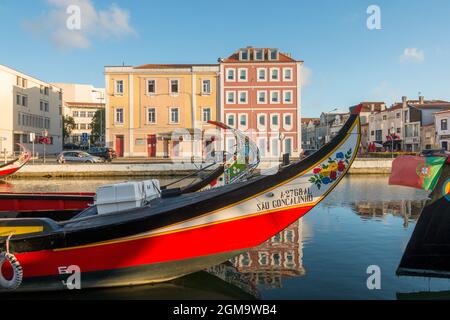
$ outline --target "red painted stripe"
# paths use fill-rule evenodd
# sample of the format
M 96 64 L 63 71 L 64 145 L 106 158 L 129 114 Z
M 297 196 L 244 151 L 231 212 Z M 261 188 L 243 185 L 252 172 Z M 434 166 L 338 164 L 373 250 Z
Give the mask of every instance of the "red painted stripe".
M 217 224 L 169 234 L 92 247 L 87 247 L 68 250 L 54 251 L 50 250 L 19 254 L 15 255 L 23 266 L 25 278 L 58 274 L 58 266 L 78 265 L 83 272 L 121 268 L 178 260 L 249 248 L 259 245 L 294 222 L 308 212 L 313 206 L 285 210 Z

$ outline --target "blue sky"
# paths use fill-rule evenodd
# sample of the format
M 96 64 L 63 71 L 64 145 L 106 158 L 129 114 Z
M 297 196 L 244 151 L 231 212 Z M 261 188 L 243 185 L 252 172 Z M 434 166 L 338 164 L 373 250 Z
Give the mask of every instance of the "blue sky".
M 303 116 L 312 117 L 336 107 L 344 109 L 361 101 L 385 101 L 389 104 L 400 99 L 403 94 L 415 99 L 420 91 L 428 99 L 450 99 L 450 0 L 415 1 L 398 0 L 394 1 L 365 0 L 269 1 L 265 0 L 230 2 L 209 0 L 181 1 L 152 1 L 34 0 L 13 1 L 3 0 L 0 4 L 0 33 L 3 45 L 0 51 L 0 63 L 17 69 L 46 81 L 88 83 L 104 87 L 103 70 L 104 65 L 138 65 L 148 63 L 215 63 L 218 57 L 227 56 L 237 49 L 249 45 L 257 47 L 277 47 L 304 61 L 309 74 L 307 83 L 303 89 Z M 71 32 L 65 27 L 66 7 L 72 4 L 81 5 L 81 31 Z M 377 4 L 381 10 L 381 30 L 369 30 L 366 26 L 368 5 Z

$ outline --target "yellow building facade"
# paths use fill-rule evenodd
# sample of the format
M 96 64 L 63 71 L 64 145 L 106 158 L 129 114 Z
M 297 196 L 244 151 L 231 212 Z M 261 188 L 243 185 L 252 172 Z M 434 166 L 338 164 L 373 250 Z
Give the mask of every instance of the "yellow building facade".
M 205 133 L 211 126 L 207 124 L 207 120 L 216 120 L 219 113 L 218 82 L 219 65 L 160 65 L 150 64 L 136 67 L 123 66 L 117 67 L 105 67 L 106 101 L 106 141 L 107 145 L 114 148 L 119 156 L 130 157 L 188 158 L 202 156 L 205 145 L 210 143 L 214 140 L 214 136 L 206 136 Z

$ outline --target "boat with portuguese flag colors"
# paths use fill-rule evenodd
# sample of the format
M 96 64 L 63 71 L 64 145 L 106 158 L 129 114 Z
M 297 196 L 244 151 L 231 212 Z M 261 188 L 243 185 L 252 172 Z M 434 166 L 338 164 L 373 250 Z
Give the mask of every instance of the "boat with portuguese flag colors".
M 450 158 L 444 154 L 432 154 L 425 156 L 403 156 L 396 158 L 393 162 L 391 175 L 389 179 L 389 184 L 410 187 L 430 191 L 429 197 L 423 208 L 396 272 L 399 276 L 421 276 L 450 278 L 450 162 Z
M 362 106 L 357 106 L 352 112 L 349 118 L 335 137 L 318 151 L 305 159 L 292 162 L 286 161 L 276 170 L 219 187 L 197 192 L 185 193 L 174 192 L 170 189 L 161 190 L 158 180 L 125 183 L 98 187 L 95 204 L 68 221 L 58 222 L 46 218 L 23 219 L 0 219 L 0 291 L 34 291 L 134 285 L 167 281 L 220 263 L 264 242 L 306 214 L 327 196 L 347 173 L 357 153 L 360 142 L 360 126 L 359 113 Z M 240 177 L 240 164 L 224 167 L 224 172 L 231 177 Z

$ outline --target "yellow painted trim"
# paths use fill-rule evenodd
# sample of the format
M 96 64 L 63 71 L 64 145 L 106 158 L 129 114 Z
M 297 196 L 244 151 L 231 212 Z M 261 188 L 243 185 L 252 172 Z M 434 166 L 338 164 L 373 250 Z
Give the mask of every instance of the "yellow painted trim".
M 16 235 L 42 232 L 43 230 L 43 226 L 6 226 L 4 227 L 0 227 L 0 236 L 4 236 L 3 237 L 11 235 L 11 234 Z
M 131 241 L 174 233 L 185 231 L 208 226 L 232 221 L 270 213 L 276 211 L 283 211 L 298 208 L 304 206 L 311 206 L 316 205 L 326 197 L 334 188 L 334 186 L 328 190 L 314 202 L 306 204 L 301 204 L 297 206 L 291 206 L 285 209 L 274 209 L 262 212 L 214 222 L 186 228 L 152 234 L 153 235 L 145 235 L 133 238 L 128 237 L 114 240 L 110 240 L 91 244 L 67 248 L 54 249 L 54 251 L 63 251 L 75 249 L 91 247 L 117 243 Z M 236 203 L 230 205 L 193 218 L 154 230 L 155 231 L 168 228 L 197 219 L 240 204 L 241 203 L 249 200 L 274 189 L 291 181 L 311 170 L 316 165 L 313 165 L 298 174 L 292 178 L 281 183 L 271 188 Z M 345 143 L 349 139 L 347 138 L 341 141 L 337 146 L 319 161 L 316 164 L 324 161 Z M 349 130 L 348 136 L 349 136 L 357 124 L 359 126 L 360 119 L 359 116 L 355 122 Z M 341 175 L 334 185 L 335 187 L 349 170 L 351 166 L 348 166 L 344 174 Z M 358 149 L 360 142 L 360 130 L 358 130 L 357 147 Z M 357 153 L 357 149 L 353 155 L 350 163 L 352 163 L 356 157 Z

